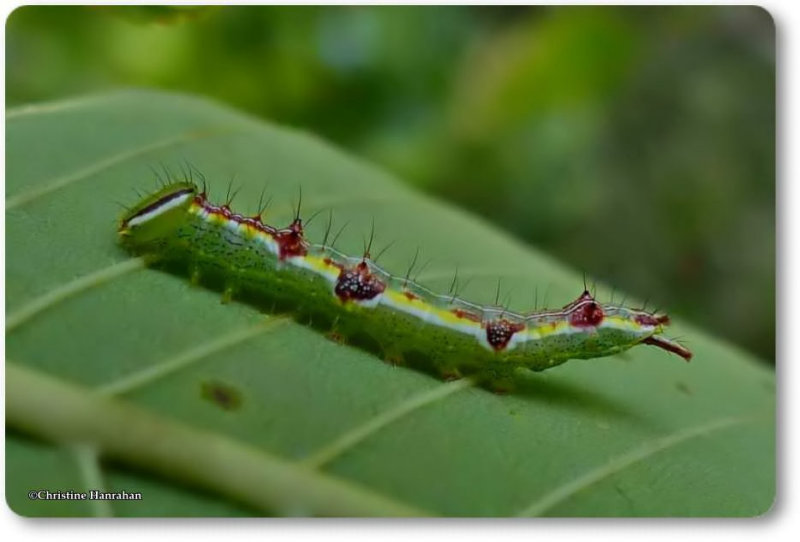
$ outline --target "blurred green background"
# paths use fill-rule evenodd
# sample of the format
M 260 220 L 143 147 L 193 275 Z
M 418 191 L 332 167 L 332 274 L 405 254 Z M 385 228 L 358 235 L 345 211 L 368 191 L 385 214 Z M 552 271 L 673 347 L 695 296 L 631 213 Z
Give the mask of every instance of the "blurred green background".
M 6 107 L 126 86 L 157 87 L 209 96 L 267 119 L 308 130 L 390 170 L 422 190 L 482 214 L 512 234 L 597 278 L 729 339 L 772 363 L 775 353 L 775 29 L 768 12 L 752 7 L 91 7 L 34 7 L 17 8 L 6 23 Z

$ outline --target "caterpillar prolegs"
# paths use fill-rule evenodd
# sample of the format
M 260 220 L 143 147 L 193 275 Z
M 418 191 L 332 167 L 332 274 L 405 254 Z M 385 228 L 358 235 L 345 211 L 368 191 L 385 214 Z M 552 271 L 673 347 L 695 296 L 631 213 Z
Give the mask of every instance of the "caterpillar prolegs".
M 173 182 L 141 201 L 122 216 L 118 231 L 121 244 L 133 254 L 152 256 L 157 265 L 234 298 L 267 310 L 291 314 L 294 318 L 398 364 L 406 364 L 449 378 L 469 375 L 489 383 L 509 380 L 512 372 L 520 367 L 539 372 L 573 359 L 589 359 L 616 354 L 640 344 L 656 346 L 690 360 L 692 352 L 662 334 L 669 321 L 668 316 L 597 301 L 585 288 L 579 297 L 561 309 L 516 313 L 499 307 L 478 305 L 448 294 L 440 295 L 404 277 L 393 276 L 378 266 L 367 252 L 359 257 L 349 257 L 325 244 L 311 244 L 304 236 L 303 220 L 298 215 L 286 228 L 275 228 L 263 222 L 260 215 L 247 217 L 233 212 L 227 204 L 213 205 L 204 191 L 192 182 Z

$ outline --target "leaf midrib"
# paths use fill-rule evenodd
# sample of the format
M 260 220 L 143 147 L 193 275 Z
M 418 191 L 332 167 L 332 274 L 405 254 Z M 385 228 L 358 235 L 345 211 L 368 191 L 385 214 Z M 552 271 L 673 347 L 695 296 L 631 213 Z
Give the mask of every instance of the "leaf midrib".
M 9 360 L 6 364 L 7 401 L 6 408 L 9 424 L 29 433 L 60 443 L 82 442 L 96 447 L 106 455 L 170 477 L 184 478 L 267 512 L 298 510 L 323 515 L 423 516 L 427 513 L 341 479 L 302 467 L 220 434 L 202 431 L 162 417 L 119 399 L 105 397 L 63 382 Z

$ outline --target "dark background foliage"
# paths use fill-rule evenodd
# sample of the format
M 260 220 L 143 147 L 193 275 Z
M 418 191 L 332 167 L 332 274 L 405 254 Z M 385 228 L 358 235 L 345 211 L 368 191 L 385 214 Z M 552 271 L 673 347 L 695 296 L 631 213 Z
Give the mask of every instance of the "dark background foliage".
M 178 8 L 127 7 L 22 7 L 7 21 L 6 104 L 10 106 L 126 86 L 156 87 L 207 95 L 265 118 L 311 131 L 391 170 L 420 189 L 473 210 L 518 237 L 627 292 L 645 298 L 770 360 L 774 359 L 775 309 L 775 41 L 773 21 L 763 9 L 748 7 L 228 7 Z

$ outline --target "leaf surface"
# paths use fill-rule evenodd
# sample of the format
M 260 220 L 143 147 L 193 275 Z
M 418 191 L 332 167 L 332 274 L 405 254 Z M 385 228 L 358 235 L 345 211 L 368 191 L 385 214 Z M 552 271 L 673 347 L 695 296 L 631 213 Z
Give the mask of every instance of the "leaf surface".
M 329 341 L 315 331 L 240 303 L 221 304 L 219 294 L 191 287 L 186 280 L 146 268 L 116 247 L 115 230 L 121 208 L 157 186 L 151 168 L 178 171 L 190 162 L 210 180 L 212 200 L 223 200 L 231 178 L 239 192 L 232 207 L 252 214 L 264 186 L 273 199 L 266 221 L 280 226 L 289 222 L 301 187 L 304 217 L 323 210 L 308 229 L 312 241 L 322 240 L 328 208 L 333 212 L 334 228 L 349 223 L 336 246 L 357 255 L 374 219 L 377 247 L 393 242 L 380 263 L 396 274 L 404 274 L 417 248 L 427 265 L 419 271 L 419 282 L 446 291 L 455 272 L 471 281 L 460 293 L 471 301 L 493 302 L 498 278 L 512 309 L 528 310 L 536 299 L 558 307 L 574 297 L 582 285 L 580 275 L 475 217 L 411 191 L 389 175 L 305 133 L 268 124 L 198 98 L 146 91 L 128 91 L 8 111 L 7 119 L 6 246 L 7 386 L 16 386 L 7 421 L 7 496 L 12 509 L 23 515 L 229 515 L 338 513 L 316 500 L 322 487 L 332 497 L 358 495 L 346 515 L 410 513 L 475 516 L 542 515 L 551 516 L 753 516 L 767 511 L 775 495 L 774 374 L 751 356 L 678 321 L 673 333 L 687 339 L 696 356 L 688 365 L 654 348 L 639 347 L 622 356 L 569 363 L 542 373 L 522 375 L 517 393 L 498 396 L 463 382 L 449 383 L 384 363 L 367 353 Z M 177 433 L 211 439 L 253 454 L 254 460 L 277 461 L 304 482 L 286 500 L 247 491 L 245 464 L 223 454 L 215 459 L 231 466 L 229 479 L 181 466 L 175 473 L 150 461 L 151 441 L 123 446 L 108 426 L 119 406 L 152 439 L 166 426 L 171 439 Z M 111 490 L 142 491 L 143 502 L 29 501 L 30 489 L 81 490 L 94 484 Z M 58 413 L 63 423 L 51 431 L 42 410 Z M 199 448 L 198 465 L 219 450 Z M 52 380 L 60 391 L 42 395 Z M 179 446 L 164 454 L 183 454 Z

